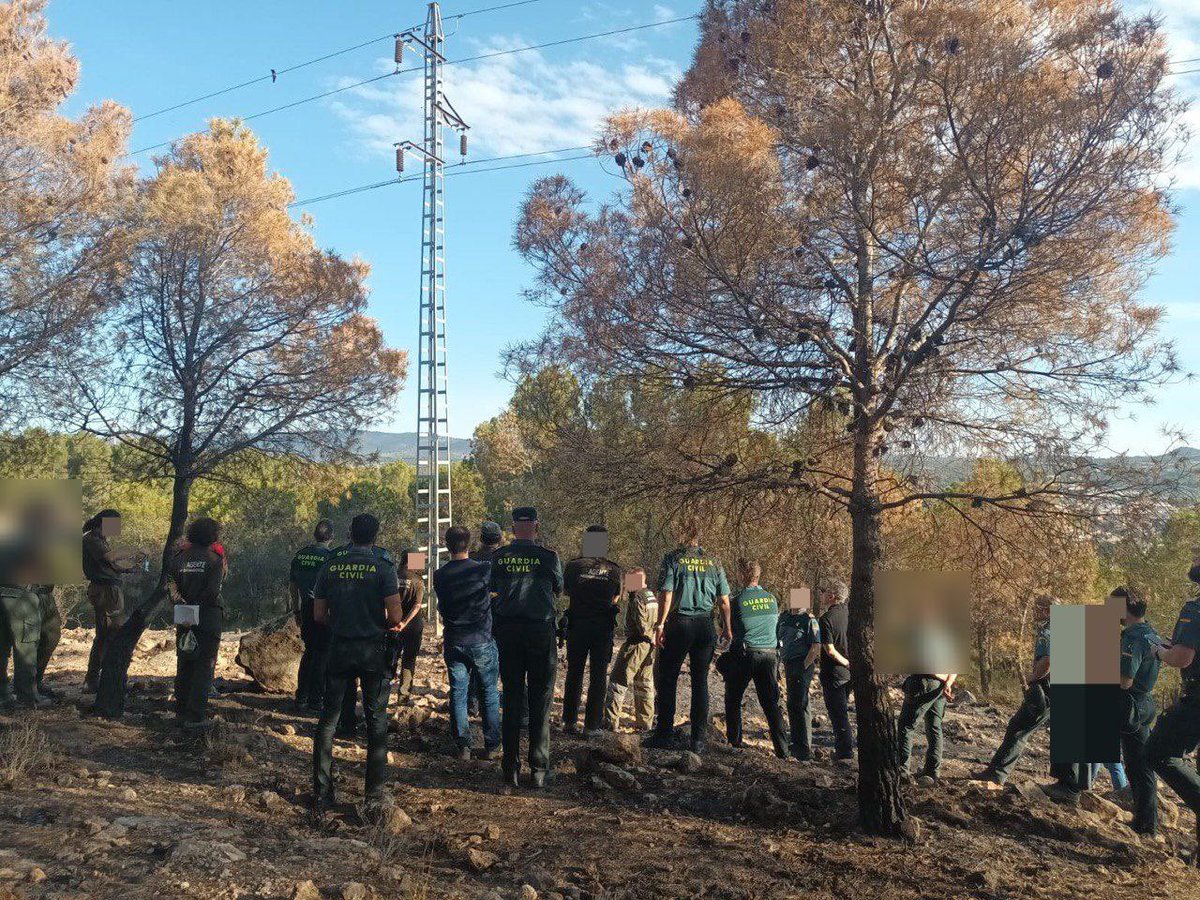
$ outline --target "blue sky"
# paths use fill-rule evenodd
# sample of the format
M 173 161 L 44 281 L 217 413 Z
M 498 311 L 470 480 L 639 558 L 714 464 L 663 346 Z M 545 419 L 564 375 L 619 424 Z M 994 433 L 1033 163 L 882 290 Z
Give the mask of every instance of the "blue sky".
M 82 81 L 68 111 L 111 97 L 139 115 L 424 22 L 426 3 L 415 0 L 209 0 L 201 5 L 149 0 L 49 0 L 50 34 L 69 41 L 82 64 Z M 661 104 L 688 63 L 697 34 L 691 21 L 448 67 L 446 93 L 471 126 L 472 159 L 586 146 L 606 112 L 625 106 Z M 451 432 L 465 437 L 507 403 L 512 386 L 497 376 L 503 346 L 539 333 L 543 312 L 520 298 L 532 275 L 511 248 L 513 222 L 522 196 L 534 177 L 566 171 L 595 196 L 606 196 L 619 185 L 594 159 L 458 176 L 447 180 Z M 272 167 L 289 178 L 301 200 L 388 178 L 394 174 L 392 143 L 422 137 L 420 73 L 399 75 L 249 122 L 269 150 Z M 309 206 L 320 243 L 371 262 L 372 311 L 394 346 L 412 348 L 416 339 L 421 196 L 418 184 L 409 182 Z M 699 10 L 699 0 L 631 4 L 586 0 L 546 0 L 454 21 L 452 15 L 512 0 L 448 0 L 443 5 L 450 60 L 682 17 Z M 153 145 L 202 127 L 212 115 L 248 115 L 394 70 L 390 39 L 294 72 L 136 123 L 131 150 Z M 1200 152 L 1176 173 L 1181 216 L 1173 253 L 1147 287 L 1145 298 L 1168 307 L 1167 334 L 1176 340 L 1186 369 L 1200 371 L 1200 300 L 1195 289 L 1200 251 Z M 1113 425 L 1112 449 L 1154 453 L 1165 448 L 1164 425 L 1191 429 L 1196 419 L 1195 385 L 1180 385 L 1163 391 L 1156 407 L 1129 411 Z M 1200 57 L 1200 2 L 1171 0 L 1150 4 L 1129 0 L 1129 8 L 1157 8 L 1166 18 L 1176 59 Z M 406 432 L 415 429 L 415 394 L 406 389 L 384 429 Z M 1179 83 L 1192 96 L 1200 92 L 1200 74 Z M 1200 132 L 1200 110 L 1189 116 Z M 148 165 L 151 153 L 134 157 Z

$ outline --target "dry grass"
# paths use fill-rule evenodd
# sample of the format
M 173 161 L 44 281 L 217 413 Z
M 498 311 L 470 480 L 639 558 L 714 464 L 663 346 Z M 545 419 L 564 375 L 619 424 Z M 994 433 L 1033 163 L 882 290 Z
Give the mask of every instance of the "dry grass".
M 31 776 L 48 772 L 53 764 L 54 753 L 46 733 L 36 725 L 29 722 L 21 721 L 0 727 L 0 780 L 11 783 L 21 781 Z

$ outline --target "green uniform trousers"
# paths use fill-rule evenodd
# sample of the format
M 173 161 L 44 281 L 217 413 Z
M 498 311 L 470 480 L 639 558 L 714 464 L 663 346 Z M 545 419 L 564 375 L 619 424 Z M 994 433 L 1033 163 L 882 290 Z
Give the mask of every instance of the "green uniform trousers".
M 38 592 L 41 616 L 39 638 L 37 652 L 37 683 L 41 684 L 49 662 L 61 639 L 61 614 L 53 590 Z
M 638 730 L 648 730 L 652 725 L 655 694 L 654 681 L 654 649 L 652 643 L 647 640 L 635 642 L 625 641 L 620 648 L 612 668 L 605 710 L 606 725 L 613 730 L 619 729 L 627 694 L 632 689 L 634 704 L 634 727 Z
M 1200 818 L 1200 778 L 1195 767 L 1185 761 L 1184 756 L 1200 746 L 1200 684 L 1185 684 L 1184 693 L 1177 702 L 1159 717 L 1149 738 L 1146 751 L 1150 766 L 1176 793 L 1187 806 Z
M 41 631 L 41 608 L 38 596 L 34 591 L 17 586 L 0 586 L 0 660 L 4 661 L 4 671 L 7 672 L 7 660 L 10 654 L 13 661 L 13 686 L 16 699 L 23 703 L 31 703 L 37 699 L 37 677 L 38 647 Z
M 925 728 L 927 745 L 923 774 L 937 778 L 942 760 L 943 740 L 942 727 L 946 705 L 943 681 L 928 675 L 911 675 L 904 681 L 904 701 L 898 720 L 899 740 L 899 751 L 898 764 L 902 772 L 907 771 L 913 747 L 915 732 L 918 726 L 923 723 Z

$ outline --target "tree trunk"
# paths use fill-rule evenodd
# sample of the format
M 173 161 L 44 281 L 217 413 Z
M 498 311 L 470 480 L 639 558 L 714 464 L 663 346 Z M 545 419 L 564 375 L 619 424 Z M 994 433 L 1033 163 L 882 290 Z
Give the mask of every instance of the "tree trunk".
M 137 644 L 158 607 L 168 595 L 167 584 L 169 563 L 176 543 L 183 534 L 188 514 L 190 491 L 193 478 L 177 473 L 173 481 L 171 518 L 161 557 L 161 569 L 156 587 L 146 599 L 136 606 L 111 640 L 104 655 L 98 684 L 95 711 L 98 715 L 115 719 L 123 715 L 127 690 L 128 672 Z
M 976 648 L 980 685 L 980 691 L 983 696 L 989 696 L 991 691 L 993 668 L 990 644 L 990 638 L 986 625 L 982 623 L 977 626 L 976 633 Z
M 852 681 L 856 706 L 857 740 L 859 760 L 858 795 L 860 824 L 868 833 L 887 836 L 899 836 L 907 814 L 900 790 L 900 774 L 897 762 L 897 732 L 885 681 L 874 674 L 874 647 L 875 572 L 882 561 L 882 547 L 880 537 L 880 511 L 874 497 L 852 504 L 853 559 L 851 580 L 848 639 Z

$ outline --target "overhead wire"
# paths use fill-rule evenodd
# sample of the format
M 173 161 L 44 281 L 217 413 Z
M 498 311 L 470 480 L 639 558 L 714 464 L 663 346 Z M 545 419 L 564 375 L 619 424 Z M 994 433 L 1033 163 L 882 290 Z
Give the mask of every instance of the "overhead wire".
M 278 77 L 387 40 L 393 40 L 403 33 L 420 27 L 423 23 L 416 23 L 397 32 L 389 32 L 354 45 L 340 49 L 279 69 L 271 69 L 269 73 L 234 84 L 134 117 L 133 122 L 143 121 L 257 84 L 268 81 L 275 82 Z M 543 1 L 541 0 L 515 0 L 515 1 L 466 11 L 443 17 L 444 21 L 461 19 L 476 15 L 505 10 Z
M 699 19 L 698 13 L 673 19 L 653 22 L 531 45 L 494 51 L 473 56 L 445 61 L 446 66 L 468 63 L 539 50 L 634 32 Z M 343 92 L 374 83 L 399 75 L 422 71 L 422 65 L 385 73 L 248 115 L 240 117 L 241 121 L 247 122 L 332 96 Z M 172 139 L 131 151 L 128 155 L 132 156 L 169 146 L 173 143 Z M 536 2 L 536 0 L 522 0 L 522 2 Z
M 587 146 L 575 147 L 531 152 L 479 159 L 444 168 L 444 177 L 464 174 L 489 172 L 533 166 L 595 158 L 591 152 L 568 157 L 558 157 L 476 169 L 472 166 L 550 154 L 564 153 L 591 148 Z M 344 189 L 327 194 L 295 201 L 289 204 L 289 208 L 314 204 L 374 190 L 387 186 L 422 180 L 424 173 L 397 177 Z

